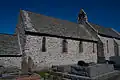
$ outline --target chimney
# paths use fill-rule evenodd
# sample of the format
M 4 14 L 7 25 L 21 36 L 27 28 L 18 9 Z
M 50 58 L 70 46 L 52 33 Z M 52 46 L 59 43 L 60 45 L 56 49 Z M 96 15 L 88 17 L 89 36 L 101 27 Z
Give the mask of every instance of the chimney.
M 78 23 L 80 24 L 84 24 L 84 23 L 88 22 L 87 15 L 84 11 L 85 10 L 81 9 L 78 15 Z

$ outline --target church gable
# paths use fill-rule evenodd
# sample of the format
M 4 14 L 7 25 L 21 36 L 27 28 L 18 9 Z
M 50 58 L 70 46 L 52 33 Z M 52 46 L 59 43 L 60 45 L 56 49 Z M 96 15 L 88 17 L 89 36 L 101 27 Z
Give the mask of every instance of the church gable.
M 97 39 L 93 37 L 89 32 L 88 34 L 88 30 L 87 32 L 84 27 L 88 25 L 80 25 L 76 23 L 71 22 L 64 20 L 62 20 L 46 16 L 39 14 L 38 14 L 31 12 L 22 10 L 22 15 L 24 15 L 23 17 L 24 23 L 27 22 L 31 23 L 28 25 L 26 25 L 27 29 L 26 27 L 26 31 L 38 33 L 47 34 L 59 36 L 66 37 L 68 37 L 82 39 L 94 41 L 97 41 Z M 24 20 L 24 19 L 28 19 L 29 20 Z

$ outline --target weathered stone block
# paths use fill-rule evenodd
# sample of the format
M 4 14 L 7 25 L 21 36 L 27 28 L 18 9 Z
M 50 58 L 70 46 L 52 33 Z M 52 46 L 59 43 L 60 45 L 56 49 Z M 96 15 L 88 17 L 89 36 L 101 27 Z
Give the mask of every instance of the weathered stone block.
M 82 66 L 75 65 L 71 67 L 71 74 L 79 75 L 82 76 L 93 77 L 100 76 L 100 75 L 114 71 L 114 68 L 112 64 L 94 64 L 94 65 L 86 67 Z

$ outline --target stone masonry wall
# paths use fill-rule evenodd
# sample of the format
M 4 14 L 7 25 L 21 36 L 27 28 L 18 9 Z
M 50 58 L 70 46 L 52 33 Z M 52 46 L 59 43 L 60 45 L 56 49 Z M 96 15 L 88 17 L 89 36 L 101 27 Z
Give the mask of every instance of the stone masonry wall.
M 85 26 L 86 25 L 84 28 L 90 32 L 92 36 L 93 36 L 98 40 L 97 45 L 97 53 L 98 59 L 98 63 L 104 62 L 104 51 L 103 44 L 101 40 L 98 35 L 98 31 L 96 31 L 96 28 L 95 30 L 89 22 L 86 22 Z
M 117 56 L 120 56 L 120 45 L 117 45 L 118 50 L 116 51 L 118 51 Z
M 114 50 L 115 56 L 119 56 L 119 46 L 115 40 L 114 41 Z
M 0 65 L 4 66 L 5 67 L 16 67 L 20 69 L 21 69 L 21 57 L 0 57 Z
M 110 38 L 99 36 L 104 45 L 104 51 L 105 59 L 108 60 L 109 60 L 109 57 L 114 56 L 115 56 L 114 49 L 114 40 L 111 38 Z M 108 52 L 107 49 L 107 39 L 108 41 Z
M 119 50 L 115 51 L 118 56 L 120 56 L 120 40 L 116 39 L 113 39 L 116 41 L 114 41 L 116 45 L 114 46 L 117 47 L 117 48 Z
M 95 52 L 93 54 L 93 43 L 89 42 L 83 42 L 83 52 L 81 53 L 79 53 L 79 41 L 72 40 L 68 40 L 67 38 L 68 44 L 68 52 L 66 53 L 62 53 L 62 40 L 64 39 L 52 37 L 46 37 L 46 47 L 47 51 L 46 52 L 42 52 L 41 49 L 42 37 L 44 36 L 34 36 L 28 35 L 26 36 L 26 40 L 25 51 L 26 55 L 31 57 L 34 63 L 34 64 L 38 66 L 37 67 L 41 66 L 40 67 L 46 66 L 48 67 L 52 65 L 57 65 L 72 64 L 77 63 L 77 61 L 82 60 L 86 61 L 87 62 L 97 62 L 97 46 L 95 42 L 94 44 L 94 48 Z

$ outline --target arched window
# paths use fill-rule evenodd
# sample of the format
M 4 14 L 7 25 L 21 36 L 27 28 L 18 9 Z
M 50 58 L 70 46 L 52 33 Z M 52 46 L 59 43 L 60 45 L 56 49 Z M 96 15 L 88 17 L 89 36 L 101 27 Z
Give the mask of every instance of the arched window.
M 83 42 L 81 40 L 79 43 L 79 53 L 83 52 Z
M 46 52 L 46 37 L 43 37 L 42 42 L 42 52 Z
M 62 51 L 65 52 L 69 51 L 67 50 L 68 48 L 68 43 L 65 38 L 62 43 L 63 47 Z

